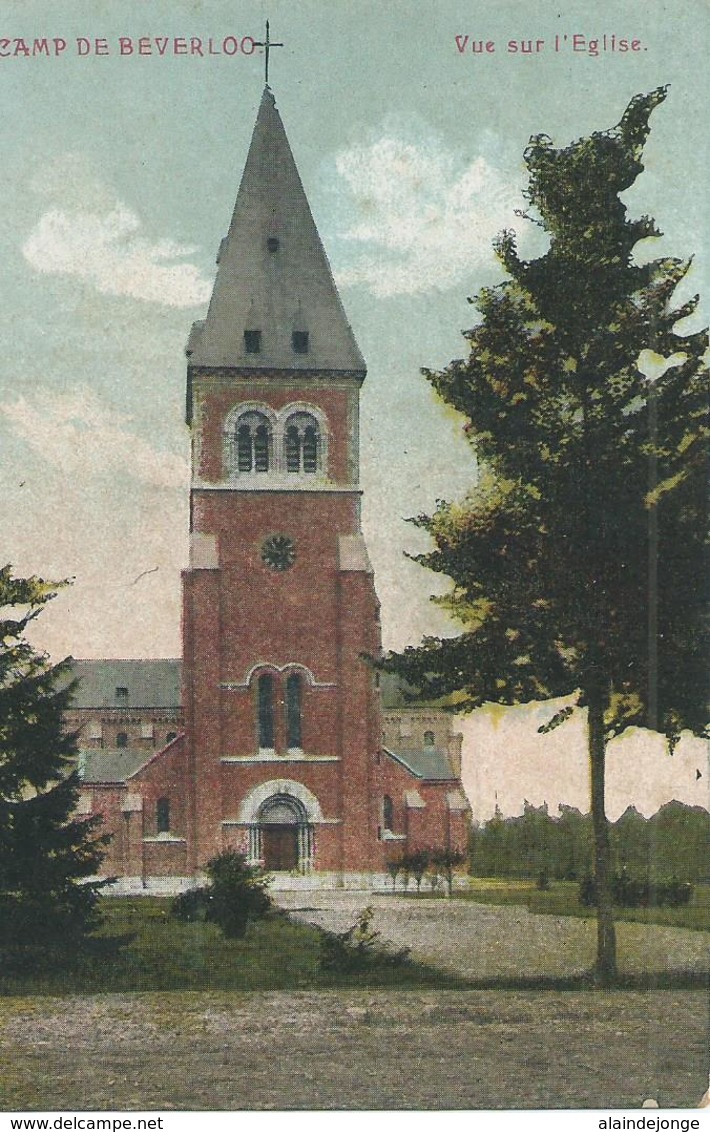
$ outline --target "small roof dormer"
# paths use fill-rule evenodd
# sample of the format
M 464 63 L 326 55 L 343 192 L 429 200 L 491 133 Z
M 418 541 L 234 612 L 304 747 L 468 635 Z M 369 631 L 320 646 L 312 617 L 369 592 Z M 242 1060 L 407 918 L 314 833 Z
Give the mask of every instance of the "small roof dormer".
M 365 366 L 338 294 L 328 260 L 316 228 L 272 92 L 268 86 L 264 90 L 228 234 L 220 246 L 217 273 L 206 319 L 193 326 L 188 349 L 192 367 L 355 372 L 364 375 Z

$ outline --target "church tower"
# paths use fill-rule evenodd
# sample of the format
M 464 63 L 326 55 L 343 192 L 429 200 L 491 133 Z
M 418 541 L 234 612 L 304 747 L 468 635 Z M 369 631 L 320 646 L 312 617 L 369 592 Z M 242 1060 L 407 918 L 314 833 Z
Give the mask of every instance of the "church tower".
M 375 795 L 382 730 L 376 676 L 362 657 L 380 652 L 379 608 L 361 528 L 358 465 L 358 410 L 365 365 L 344 313 L 271 90 L 265 87 L 229 231 L 220 248 L 217 275 L 206 319 L 194 325 L 188 345 L 187 419 L 192 431 L 191 560 L 183 576 L 184 704 L 189 760 L 190 805 L 188 840 L 193 870 L 224 848 L 236 848 L 271 871 L 335 874 L 341 878 L 383 869 L 384 857 L 378 834 L 381 804 Z

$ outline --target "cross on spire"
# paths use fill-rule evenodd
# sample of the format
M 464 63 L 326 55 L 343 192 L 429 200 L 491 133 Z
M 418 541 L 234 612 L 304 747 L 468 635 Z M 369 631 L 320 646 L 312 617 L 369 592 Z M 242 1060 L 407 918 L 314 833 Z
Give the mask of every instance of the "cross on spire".
M 271 47 L 280 47 L 285 45 L 282 43 L 275 43 L 270 40 L 269 25 L 268 19 L 266 22 L 266 33 L 264 41 L 255 41 L 255 46 L 260 46 L 265 48 L 265 82 L 268 86 L 269 78 L 269 55 Z

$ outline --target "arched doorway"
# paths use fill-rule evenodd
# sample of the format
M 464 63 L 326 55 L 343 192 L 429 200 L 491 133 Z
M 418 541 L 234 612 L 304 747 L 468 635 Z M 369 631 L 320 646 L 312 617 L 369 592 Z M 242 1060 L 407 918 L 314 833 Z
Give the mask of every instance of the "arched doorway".
M 308 874 L 315 866 L 315 827 L 324 821 L 322 810 L 317 797 L 300 782 L 286 778 L 269 780 L 252 787 L 242 799 L 235 824 L 248 829 L 248 862 L 278 872 L 298 870 L 301 874 Z
M 258 819 L 263 867 L 267 872 L 292 871 L 298 869 L 304 871 L 310 863 L 312 852 L 312 833 L 307 821 L 307 815 L 303 804 L 296 798 L 290 795 L 280 794 L 267 799 L 259 809 Z

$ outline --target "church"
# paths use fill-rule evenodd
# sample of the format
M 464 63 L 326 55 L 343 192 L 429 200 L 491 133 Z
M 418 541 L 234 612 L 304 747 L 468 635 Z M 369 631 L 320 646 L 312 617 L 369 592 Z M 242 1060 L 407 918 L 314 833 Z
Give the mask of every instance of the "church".
M 238 850 L 276 876 L 276 884 L 358 886 L 385 882 L 388 859 L 421 848 L 465 850 L 470 809 L 461 786 L 461 738 L 452 731 L 451 716 L 432 705 L 410 705 L 392 677 L 380 677 L 368 660 L 381 652 L 379 603 L 360 521 L 358 397 L 367 370 L 343 308 L 271 90 L 265 86 L 228 234 L 219 247 L 216 278 L 206 318 L 192 326 L 187 347 L 187 423 L 191 431 L 190 561 L 183 575 L 183 660 L 77 661 L 78 692 L 67 724 L 80 730 L 81 813 L 99 813 L 112 837 L 104 868 L 127 888 L 181 887 L 196 882 L 208 860 L 225 849 Z

